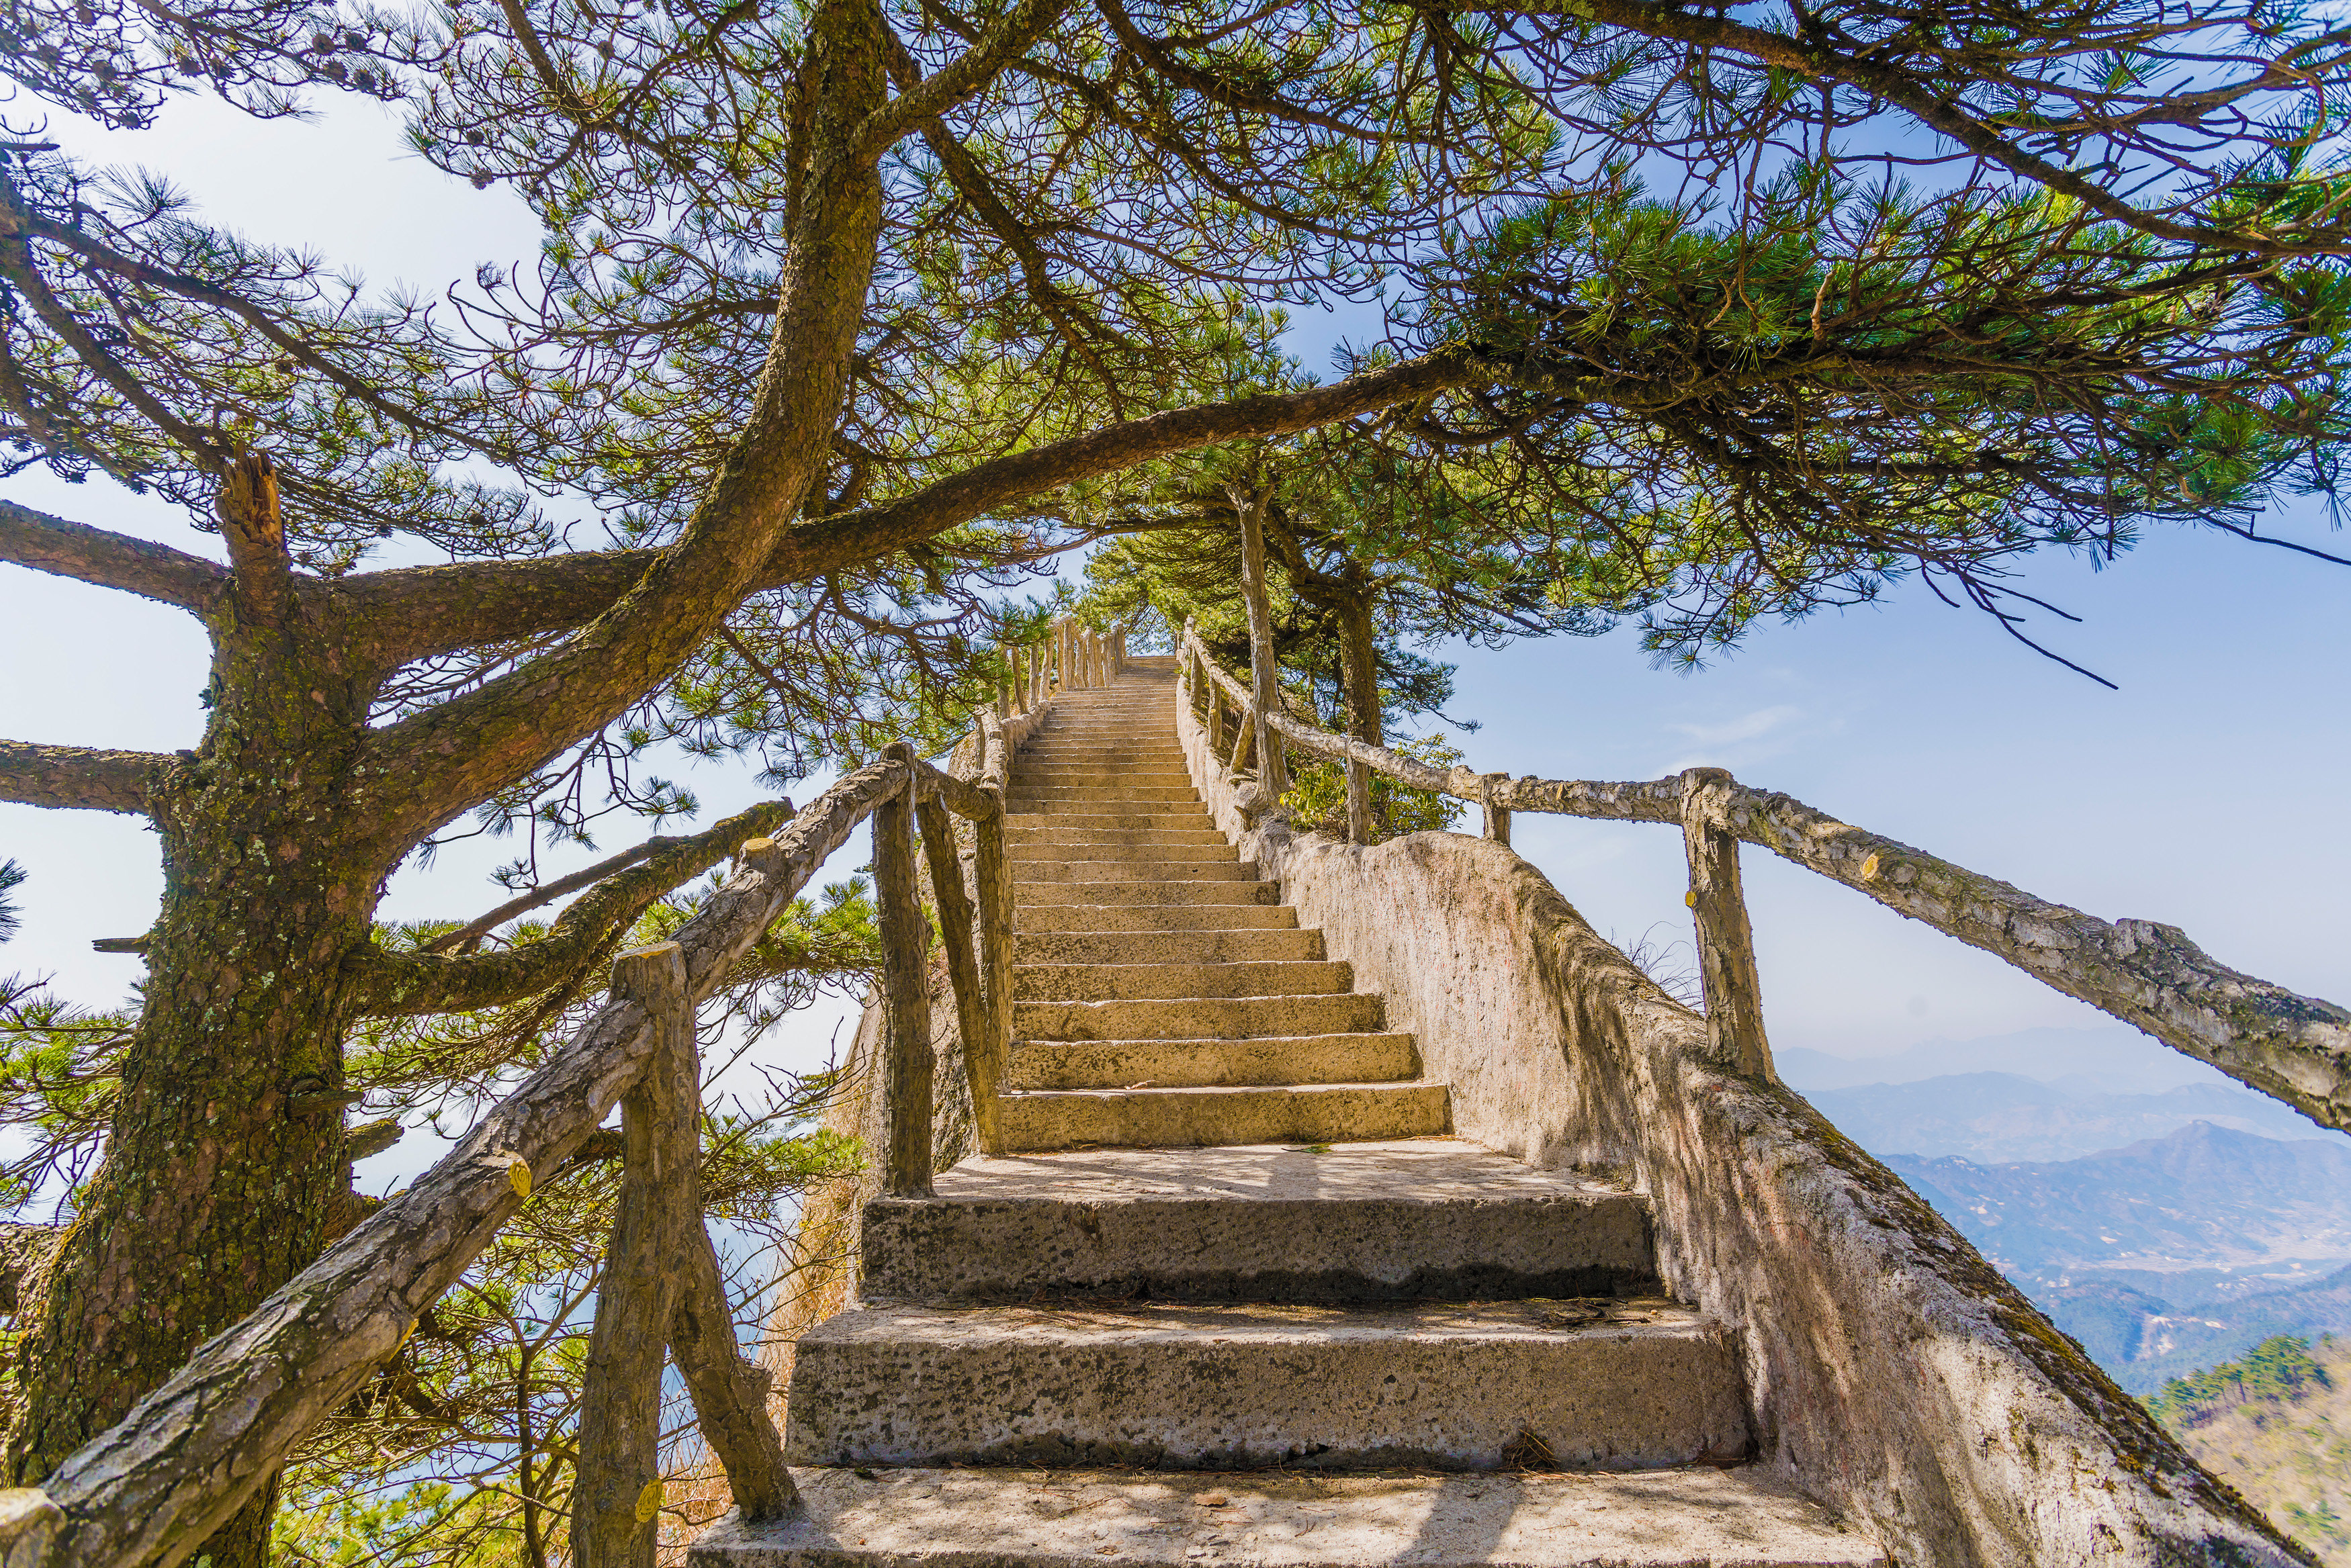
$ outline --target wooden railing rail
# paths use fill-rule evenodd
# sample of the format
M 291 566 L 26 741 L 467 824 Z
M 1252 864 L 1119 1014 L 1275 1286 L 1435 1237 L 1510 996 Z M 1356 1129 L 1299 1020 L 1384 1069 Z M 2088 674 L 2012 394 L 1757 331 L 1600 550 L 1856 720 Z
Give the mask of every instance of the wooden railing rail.
M 1011 882 L 1004 822 L 1011 743 L 997 713 L 981 712 L 974 779 L 939 770 L 902 742 L 835 784 L 775 836 L 743 843 L 736 871 L 674 940 L 618 957 L 607 1000 L 547 1064 L 491 1108 L 447 1156 L 238 1324 L 206 1344 L 117 1425 L 69 1457 L 37 1487 L 0 1493 L 0 1559 L 11 1568 L 153 1568 L 183 1561 L 239 1508 L 327 1415 L 358 1393 L 547 1176 L 559 1170 L 620 1102 L 624 1169 L 586 1367 L 570 1546 L 578 1568 L 651 1568 L 660 1496 L 656 1446 L 664 1351 L 676 1361 L 701 1427 L 747 1518 L 773 1517 L 795 1499 L 767 1402 L 767 1376 L 739 1355 L 717 1257 L 700 1211 L 697 1008 L 862 821 L 872 817 L 887 1023 L 883 1064 L 891 1120 L 883 1184 L 893 1193 L 930 1190 L 933 1090 L 926 958 L 930 933 L 914 872 L 917 834 L 932 879 L 983 1147 L 998 1149 L 996 1099 L 1011 1021 Z M 1103 648 L 1064 625 L 1061 670 L 1107 679 Z M 947 814 L 972 821 L 974 901 Z
M 1488 815 L 1487 836 L 1508 843 L 1508 813 L 1529 812 L 1681 826 L 1691 866 L 1690 902 L 1716 1053 L 1727 1064 L 1768 1075 L 1770 1053 L 1762 1030 L 1750 935 L 1738 874 L 1737 845 L 1755 845 L 1859 891 L 1896 912 L 1999 957 L 2056 989 L 2124 1021 L 2328 1127 L 2351 1131 L 2351 1011 L 2220 965 L 2177 928 L 2136 919 L 2108 922 L 1834 818 L 1788 795 L 1743 786 L 1720 769 L 1698 769 L 1648 782 L 1562 781 L 1433 767 L 1393 751 L 1332 732 L 1274 709 L 1259 712 L 1248 687 L 1217 665 L 1188 628 L 1177 663 L 1213 750 L 1223 753 L 1218 691 L 1241 708 L 1243 732 L 1259 726 L 1316 757 L 1355 762 L 1410 786 L 1479 804 Z M 1232 752 L 1237 763 L 1247 752 L 1247 732 Z M 1274 805 L 1260 788 L 1251 808 Z

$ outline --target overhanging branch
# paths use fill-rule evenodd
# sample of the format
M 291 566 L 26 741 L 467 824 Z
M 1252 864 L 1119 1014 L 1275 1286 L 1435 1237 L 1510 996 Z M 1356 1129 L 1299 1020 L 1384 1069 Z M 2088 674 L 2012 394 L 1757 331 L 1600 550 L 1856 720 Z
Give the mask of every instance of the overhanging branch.
M 169 546 L 78 524 L 11 502 L 0 501 L 0 559 L 47 573 L 136 594 L 204 616 L 230 580 L 226 567 Z

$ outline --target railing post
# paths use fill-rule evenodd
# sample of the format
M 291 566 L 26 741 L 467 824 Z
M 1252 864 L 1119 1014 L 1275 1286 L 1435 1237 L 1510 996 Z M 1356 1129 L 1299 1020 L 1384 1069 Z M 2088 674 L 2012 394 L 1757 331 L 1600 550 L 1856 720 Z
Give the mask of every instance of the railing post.
M 1508 779 L 1507 774 L 1481 774 L 1479 790 L 1482 822 L 1482 836 L 1508 847 L 1510 842 L 1510 809 L 1496 803 L 1496 796 Z
M 1776 1081 L 1761 1012 L 1759 978 L 1740 870 L 1739 844 L 1727 820 L 1733 779 L 1728 770 L 1695 767 L 1682 774 L 1681 815 L 1690 875 L 1688 905 L 1692 909 L 1711 1047 L 1718 1064 L 1740 1074 Z
M 1001 1066 L 994 1048 L 994 1032 L 975 946 L 974 910 L 963 883 L 961 865 L 947 809 L 933 795 L 925 795 L 916 807 L 924 853 L 934 890 L 971 1098 L 977 1141 L 985 1153 L 997 1154 L 1001 1147 L 997 1092 L 1001 1080 Z M 986 822 L 977 825 L 976 834 L 986 831 Z
M 904 785 L 872 812 L 874 885 L 883 960 L 883 985 L 884 1002 L 883 1062 L 888 1143 L 883 1189 L 889 1196 L 932 1197 L 932 1134 L 935 1059 L 931 1038 L 926 957 L 928 928 L 918 897 L 914 853 L 914 801 L 920 788 L 911 745 L 899 741 L 883 748 L 883 756 L 904 765 Z
M 1373 836 L 1372 816 L 1369 794 L 1370 774 L 1368 765 L 1360 760 L 1350 757 L 1345 763 L 1347 831 L 1350 841 L 1360 846 L 1370 843 Z
M 679 1294 L 678 1267 L 691 1228 L 698 1228 L 698 1081 L 694 1012 L 683 950 L 673 942 L 623 953 L 613 961 L 611 992 L 644 1009 L 655 1044 L 642 1075 L 622 1097 L 622 1178 L 584 1371 L 570 1538 L 573 1562 L 580 1568 L 652 1568 L 662 1492 L 658 1466 L 663 1361 Z
M 1261 714 L 1279 711 L 1280 697 L 1273 647 L 1263 531 L 1263 516 L 1270 499 L 1270 491 L 1246 493 L 1237 489 L 1233 494 L 1241 523 L 1243 589 L 1249 616 L 1251 644 L 1251 683 L 1258 742 L 1259 785 L 1276 801 L 1287 791 L 1286 763 L 1280 734 L 1262 721 Z

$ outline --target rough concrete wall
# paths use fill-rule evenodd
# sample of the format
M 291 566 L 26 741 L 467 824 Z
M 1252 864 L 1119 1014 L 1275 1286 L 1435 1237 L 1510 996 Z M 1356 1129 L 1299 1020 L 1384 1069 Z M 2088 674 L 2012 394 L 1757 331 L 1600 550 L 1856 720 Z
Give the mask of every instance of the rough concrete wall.
M 1915 1194 L 1790 1091 L 1708 1068 L 1703 1019 L 1671 1001 L 1588 926 L 1538 871 L 1503 846 L 1458 834 L 1420 834 L 1366 848 L 1293 833 L 1280 816 L 1245 822 L 1232 783 L 1186 710 L 1178 723 L 1195 780 L 1223 828 L 1283 885 L 1284 899 L 1387 1002 L 1389 1027 L 1415 1032 L 1429 1077 L 1450 1084 L 1457 1131 L 1540 1166 L 1603 1166 L 1623 1173 L 1652 1199 L 1667 1286 L 1740 1327 L 1763 1468 L 1869 1530 L 1905 1564 L 2281 1564 L 2311 1561 L 2182 1451 Z

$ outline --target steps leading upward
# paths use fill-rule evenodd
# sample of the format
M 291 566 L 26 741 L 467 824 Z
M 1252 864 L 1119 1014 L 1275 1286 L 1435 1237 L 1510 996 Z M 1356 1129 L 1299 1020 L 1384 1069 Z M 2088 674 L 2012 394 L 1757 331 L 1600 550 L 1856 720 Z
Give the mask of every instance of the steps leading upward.
M 1217 830 L 1193 789 L 1175 737 L 1173 660 L 1143 661 L 1109 687 L 1063 695 L 1014 766 L 1009 804 L 1017 895 L 1015 1035 L 1001 1107 L 1009 1156 L 970 1158 L 938 1177 L 935 1199 L 876 1199 L 863 1210 L 862 1302 L 798 1342 L 785 1428 L 807 1510 L 770 1527 L 719 1526 L 694 1547 L 698 1568 L 881 1568 L 914 1563 L 1019 1568 L 1128 1562 L 1174 1568 L 1227 1563 L 1320 1568 L 1719 1564 L 1855 1568 L 1885 1561 L 1873 1544 L 1754 1480 L 1737 1329 L 1661 1294 L 1646 1199 L 1519 1163 L 1451 1137 L 1446 1086 L 1421 1079 L 1415 1037 L 1388 1028 L 1384 1004 Z
M 1008 807 L 1017 900 L 1014 1041 L 1001 1118 L 1015 1149 L 1337 1141 L 1440 1135 L 1450 1126 L 1444 1088 L 1419 1081 L 1410 1037 L 1387 1031 L 1380 997 L 1360 990 L 1350 966 L 1325 959 L 1318 932 L 1300 929 L 1271 883 L 1223 837 L 1197 796 L 1173 727 L 1173 674 L 1147 669 L 1103 687 L 1063 694 L 1014 763 Z

